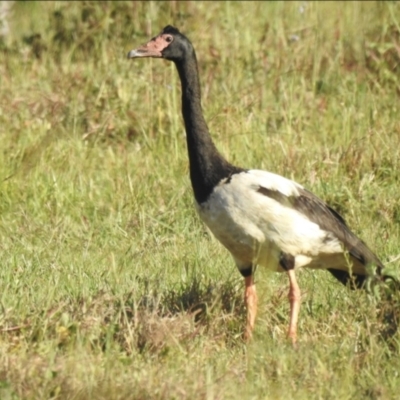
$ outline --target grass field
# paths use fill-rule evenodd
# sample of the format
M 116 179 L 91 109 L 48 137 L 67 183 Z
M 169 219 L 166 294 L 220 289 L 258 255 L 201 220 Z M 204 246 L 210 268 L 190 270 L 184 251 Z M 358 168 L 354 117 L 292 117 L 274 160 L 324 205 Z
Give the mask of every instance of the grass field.
M 199 61 L 205 115 L 218 148 L 230 161 L 244 167 L 266 169 L 294 179 L 324 199 L 344 216 L 352 228 L 378 254 L 394 275 L 399 273 L 400 233 L 399 173 L 400 123 L 400 2 L 393 2 L 67 2 L 15 2 L 10 19 L 10 34 L 0 40 L 0 399 L 397 399 L 400 391 L 400 334 L 395 330 L 400 314 L 400 295 L 380 288 L 379 293 L 351 292 L 323 272 L 303 270 L 298 275 L 303 294 L 298 347 L 294 350 L 285 337 L 288 323 L 287 276 L 256 271 L 260 306 L 254 339 L 246 345 L 241 338 L 245 320 L 242 279 L 226 250 L 212 237 L 196 216 L 189 179 L 185 137 L 180 111 L 180 85 L 173 64 L 160 60 L 127 61 L 126 52 L 158 33 L 167 24 L 177 25 L 193 42 Z

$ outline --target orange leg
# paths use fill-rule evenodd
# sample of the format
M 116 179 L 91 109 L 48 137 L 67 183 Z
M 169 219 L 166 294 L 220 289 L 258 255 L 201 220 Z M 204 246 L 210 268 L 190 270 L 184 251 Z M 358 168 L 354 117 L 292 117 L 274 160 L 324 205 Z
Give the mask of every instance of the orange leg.
M 297 337 L 297 324 L 300 307 L 301 294 L 300 289 L 296 280 L 294 268 L 288 271 L 290 286 L 289 292 L 290 310 L 290 321 L 288 333 L 288 337 L 291 339 L 293 344 L 296 343 Z
M 256 288 L 254 282 L 253 276 L 248 276 L 250 277 L 245 277 L 245 303 L 247 310 L 247 316 L 246 329 L 244 335 L 245 341 L 251 338 L 254 327 L 257 310 L 257 299 Z

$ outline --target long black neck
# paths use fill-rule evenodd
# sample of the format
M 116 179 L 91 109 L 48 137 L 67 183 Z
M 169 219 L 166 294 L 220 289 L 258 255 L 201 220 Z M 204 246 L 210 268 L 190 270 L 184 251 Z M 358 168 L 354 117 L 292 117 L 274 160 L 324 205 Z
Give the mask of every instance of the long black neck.
M 201 94 L 196 57 L 194 51 L 183 59 L 175 62 L 180 77 L 182 88 L 182 112 L 185 125 L 190 168 L 190 176 L 195 198 L 198 203 L 206 201 L 216 185 L 223 179 L 227 178 L 233 174 L 242 170 L 228 163 L 217 150 L 212 140 L 206 123 L 203 114 L 201 104 Z

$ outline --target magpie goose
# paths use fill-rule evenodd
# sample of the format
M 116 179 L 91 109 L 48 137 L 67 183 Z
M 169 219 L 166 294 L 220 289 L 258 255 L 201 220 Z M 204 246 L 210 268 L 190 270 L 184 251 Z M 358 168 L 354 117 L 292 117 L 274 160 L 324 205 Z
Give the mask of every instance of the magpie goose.
M 200 86 L 196 55 L 192 43 L 177 29 L 169 25 L 147 43 L 129 52 L 128 58 L 150 57 L 167 59 L 175 64 L 181 81 L 182 97 L 182 111 L 185 127 L 190 170 L 190 177 L 198 214 L 219 241 L 228 249 L 245 281 L 245 302 L 247 310 L 247 320 L 244 334 L 247 339 L 251 337 L 255 322 L 257 307 L 257 295 L 253 277 L 256 265 L 275 271 L 288 273 L 289 283 L 290 318 L 288 336 L 294 344 L 296 340 L 297 323 L 300 306 L 300 289 L 296 279 L 295 271 L 302 267 L 327 270 L 342 283 L 353 288 L 363 287 L 371 265 L 380 276 L 383 265 L 376 255 L 350 230 L 341 216 L 312 193 L 296 182 L 270 172 L 234 166 L 223 157 L 214 145 L 202 112 Z

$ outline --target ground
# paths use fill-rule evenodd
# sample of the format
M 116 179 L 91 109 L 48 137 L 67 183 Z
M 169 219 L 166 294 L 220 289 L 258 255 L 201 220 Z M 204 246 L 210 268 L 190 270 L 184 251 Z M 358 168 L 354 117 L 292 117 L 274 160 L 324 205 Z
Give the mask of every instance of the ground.
M 349 291 L 326 273 L 304 270 L 298 275 L 302 294 L 298 346 L 294 349 L 285 337 L 288 323 L 287 276 L 257 270 L 256 279 L 259 296 L 259 313 L 253 340 L 247 344 L 240 338 L 245 323 L 243 281 L 227 251 L 210 235 L 195 213 L 189 180 L 178 76 L 172 64 L 161 60 L 126 60 L 126 52 L 158 33 L 167 23 L 177 26 L 192 40 L 198 56 L 205 116 L 218 149 L 233 163 L 248 168 L 266 169 L 295 180 L 331 204 L 395 275 L 399 271 L 400 235 L 399 176 L 400 4 L 393 2 L 14 2 L 6 34 L 0 40 L 0 251 L 0 399 L 396 399 L 400 382 L 399 334 L 397 330 L 400 296 L 383 286 L 368 293 Z

